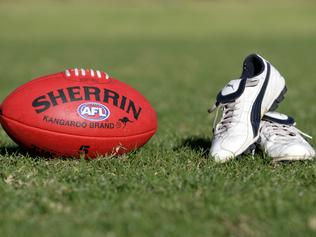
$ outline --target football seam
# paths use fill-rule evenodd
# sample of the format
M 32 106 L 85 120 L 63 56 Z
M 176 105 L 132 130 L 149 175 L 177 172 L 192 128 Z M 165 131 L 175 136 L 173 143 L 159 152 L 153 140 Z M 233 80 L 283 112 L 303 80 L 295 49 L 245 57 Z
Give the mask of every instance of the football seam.
M 103 138 L 107 139 L 116 138 L 128 138 L 136 136 L 144 135 L 149 134 L 153 132 L 156 132 L 157 128 L 157 127 L 144 132 L 131 135 L 125 136 L 111 136 L 107 137 L 99 136 L 81 135 L 69 133 L 65 133 L 53 131 L 48 129 L 45 129 L 37 127 L 31 126 L 21 122 L 14 119 L 9 118 L 6 116 L 2 115 L 3 119 L 5 119 L 22 125 L 27 127 L 39 130 L 46 131 L 51 133 L 62 134 L 72 136 L 84 137 L 91 138 Z

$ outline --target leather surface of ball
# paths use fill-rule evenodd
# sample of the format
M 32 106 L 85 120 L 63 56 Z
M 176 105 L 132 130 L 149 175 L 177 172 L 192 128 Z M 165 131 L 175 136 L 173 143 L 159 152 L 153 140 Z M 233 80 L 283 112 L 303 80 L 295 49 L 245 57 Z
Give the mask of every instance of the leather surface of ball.
M 37 151 L 65 157 L 78 157 L 83 156 L 93 158 L 99 155 L 113 155 L 127 153 L 144 145 L 153 136 L 157 129 L 157 118 L 156 113 L 147 100 L 137 91 L 128 85 L 100 71 L 80 69 L 69 69 L 65 71 L 35 79 L 14 90 L 3 102 L 1 106 L 0 121 L 3 128 L 14 141 L 23 147 Z

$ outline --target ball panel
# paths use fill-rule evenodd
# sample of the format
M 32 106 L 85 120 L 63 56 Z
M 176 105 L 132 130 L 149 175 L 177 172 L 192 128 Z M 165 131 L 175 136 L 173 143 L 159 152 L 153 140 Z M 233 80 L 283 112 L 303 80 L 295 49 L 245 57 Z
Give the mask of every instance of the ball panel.
M 50 77 L 48 81 L 41 78 L 31 82 L 31 86 L 24 86 L 13 93 L 3 102 L 3 114 L 7 117 L 21 122 L 30 126 L 52 131 L 61 132 L 77 135 L 98 136 L 95 134 L 100 134 L 100 136 L 124 136 L 127 134 L 136 134 L 150 130 L 157 127 L 157 120 L 155 112 L 152 108 L 147 100 L 139 93 L 125 84 L 114 79 L 107 87 L 98 85 L 90 86 L 86 83 L 64 80 L 59 77 Z M 104 120 L 89 118 L 105 114 L 101 107 L 106 107 L 110 114 L 108 118 Z M 87 106 L 80 110 L 80 106 L 87 104 L 87 102 L 95 102 L 95 106 Z
M 56 155 L 68 157 L 79 157 L 82 155 L 93 158 L 99 155 L 116 155 L 126 153 L 142 146 L 153 136 L 156 131 L 155 129 L 141 134 L 122 137 L 91 137 L 74 135 L 49 131 L 29 126 L 2 116 L 0 116 L 0 121 L 4 129 L 13 140 L 20 145 L 28 149 L 48 152 Z

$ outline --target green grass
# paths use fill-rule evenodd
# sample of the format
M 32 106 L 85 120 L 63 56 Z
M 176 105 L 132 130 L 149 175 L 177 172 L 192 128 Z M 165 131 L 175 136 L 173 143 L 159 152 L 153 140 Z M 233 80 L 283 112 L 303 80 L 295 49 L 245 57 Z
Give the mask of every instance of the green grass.
M 211 124 L 207 109 L 214 101 L 216 95 L 226 82 L 240 75 L 242 59 L 249 53 L 258 52 L 270 60 L 284 74 L 289 91 L 279 110 L 295 117 L 299 128 L 312 135 L 316 135 L 315 121 L 316 113 L 315 100 L 316 4 L 312 1 L 267 1 L 228 1 L 123 1 L 119 3 L 112 1 L 86 3 L 82 1 L 0 1 L 0 101 L 4 99 L 13 89 L 35 77 L 77 66 L 102 69 L 136 88 L 146 96 L 159 114 L 159 131 L 145 147 L 133 153 L 116 158 L 105 158 L 92 161 L 78 160 L 51 160 L 40 157 L 32 157 L 18 147 L 0 129 L 0 236 L 109 236 L 315 236 L 316 230 L 316 162 L 299 162 L 274 165 L 267 156 L 246 157 L 220 166 L 207 158 L 207 150 L 210 146 Z

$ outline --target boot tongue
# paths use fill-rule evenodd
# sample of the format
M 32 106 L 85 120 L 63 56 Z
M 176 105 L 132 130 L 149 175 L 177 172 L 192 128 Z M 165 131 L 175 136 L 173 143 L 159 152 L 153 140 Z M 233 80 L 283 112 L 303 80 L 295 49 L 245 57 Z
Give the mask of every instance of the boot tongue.
M 268 112 L 263 116 L 263 120 L 268 121 L 276 122 L 277 123 L 287 125 L 295 125 L 295 120 L 291 117 L 284 114 L 283 114 L 276 112 Z
M 241 80 L 239 79 L 235 79 L 237 80 L 232 80 L 222 89 L 221 94 L 223 96 L 224 96 L 235 93 L 238 90 L 240 83 Z
M 241 96 L 245 88 L 246 80 L 239 79 L 235 79 L 233 80 L 232 80 L 218 93 L 217 98 L 217 103 L 223 103 L 221 104 L 228 103 L 234 101 Z

